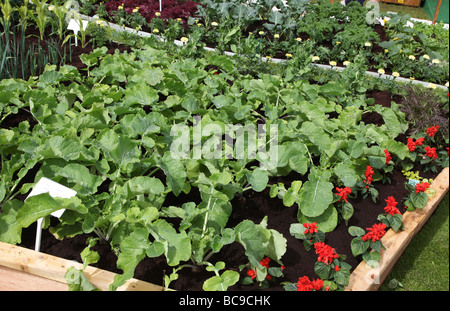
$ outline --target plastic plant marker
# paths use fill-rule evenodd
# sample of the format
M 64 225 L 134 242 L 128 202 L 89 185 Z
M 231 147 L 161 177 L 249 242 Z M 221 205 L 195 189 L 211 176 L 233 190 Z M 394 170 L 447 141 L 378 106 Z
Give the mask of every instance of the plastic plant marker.
M 44 193 L 49 193 L 50 197 L 69 198 L 74 196 L 78 193 L 73 190 L 51 180 L 46 177 L 41 178 L 25 200 L 32 196 L 35 196 Z M 35 245 L 35 251 L 39 251 L 40 247 L 42 231 L 42 226 L 43 218 L 39 218 L 37 222 L 36 236 Z M 51 213 L 51 215 L 58 218 L 61 217 L 65 210 L 62 209 Z
M 76 19 L 70 19 L 67 29 L 73 31 L 75 35 L 75 46 L 79 46 L 77 44 L 77 35 L 81 28 L 80 23 L 80 21 L 74 20 Z M 81 24 L 82 24 L 83 30 L 85 30 L 89 22 L 90 21 L 85 20 L 81 20 Z

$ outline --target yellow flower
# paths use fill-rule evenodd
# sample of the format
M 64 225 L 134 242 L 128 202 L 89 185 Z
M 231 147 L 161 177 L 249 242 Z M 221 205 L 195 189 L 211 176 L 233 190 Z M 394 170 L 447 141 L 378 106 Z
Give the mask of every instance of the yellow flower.
M 275 38 L 279 38 L 280 37 L 279 34 L 275 34 L 274 37 Z
M 249 32 L 249 35 L 253 35 L 253 32 Z
M 392 40 L 396 41 L 400 38 L 398 37 L 397 37 Z
M 161 14 L 160 12 L 156 12 L 155 14 L 158 18 Z
M 302 40 L 299 36 L 298 38 L 297 36 L 296 41 L 301 42 Z
M 379 70 L 378 68 L 378 73 L 381 74 L 385 74 L 385 70 L 381 68 Z
M 385 48 L 384 53 L 388 53 L 389 51 L 390 50 L 386 49 Z
M 422 56 L 424 57 L 422 58 L 429 60 L 430 58 L 430 56 L 426 54 Z
M 393 72 L 392 74 L 394 77 L 398 77 L 401 75 L 397 72 Z
M 122 5 L 118 7 L 118 10 L 123 10 L 123 5 Z
M 330 61 L 329 65 L 330 64 L 331 66 L 335 66 L 338 64 L 334 61 Z
M 292 54 L 288 53 L 286 53 L 285 56 L 289 58 L 292 58 L 294 56 Z
M 340 45 L 342 43 L 340 41 L 336 41 L 335 43 L 336 45 Z
M 416 79 L 414 77 L 410 77 L 410 81 L 412 81 Z
M 136 8 L 132 10 L 132 14 L 133 13 L 139 12 L 137 11 L 140 9 Z
M 345 61 L 344 60 L 343 65 L 346 66 L 350 65 L 350 61 Z
M 313 56 L 312 59 L 313 62 L 316 61 L 320 60 L 320 57 L 316 56 Z
M 51 11 L 52 11 L 56 8 L 55 7 L 54 5 L 50 5 L 49 7 L 48 5 L 48 10 Z
M 364 42 L 366 43 L 364 44 L 367 48 L 368 47 L 372 46 L 372 43 L 368 42 Z
M 432 89 L 436 89 L 437 86 L 435 84 L 431 83 L 430 82 L 427 86 L 427 87 Z
M 211 22 L 211 25 L 214 26 L 218 26 L 218 23 L 216 22 Z
M 159 33 L 159 29 L 155 28 L 154 30 L 153 28 L 153 33 Z
M 266 56 L 266 59 L 269 60 L 271 59 L 271 56 Z
M 434 59 L 433 58 L 432 63 L 436 64 L 440 63 L 440 60 L 438 59 Z
M 408 59 L 409 58 L 411 60 L 415 60 L 416 59 L 414 55 L 409 55 Z
M 200 27 L 203 25 L 200 23 L 198 23 L 197 26 Z
M 264 35 L 264 31 L 259 31 L 259 35 Z
M 183 20 L 181 18 L 177 18 L 177 22 L 178 20 L 179 22 Z
M 185 43 L 186 43 L 190 40 L 186 37 L 182 37 L 180 40 Z

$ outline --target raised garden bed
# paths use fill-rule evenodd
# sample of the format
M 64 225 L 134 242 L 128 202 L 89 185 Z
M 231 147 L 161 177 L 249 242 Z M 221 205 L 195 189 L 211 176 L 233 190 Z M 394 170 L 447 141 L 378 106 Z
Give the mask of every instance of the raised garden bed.
M 2 280 L 0 290 L 67 290 L 64 275 L 70 266 L 81 267 L 80 263 L 33 251 L 29 249 L 0 242 L 0 276 Z M 404 225 L 404 231 L 396 232 L 391 229 L 382 239 L 383 244 L 387 247 L 381 254 L 380 265 L 376 268 L 372 268 L 364 262 L 358 265 L 351 275 L 349 284 L 345 289 L 352 291 L 370 291 L 378 289 L 412 239 L 420 230 L 434 211 L 448 191 L 449 187 L 449 171 L 447 167 L 436 178 L 431 186 L 436 192 L 423 209 L 412 212 L 403 213 Z M 107 290 L 114 277 L 113 273 L 97 268 L 89 267 L 84 271 L 87 277 L 98 289 Z M 146 290 L 159 291 L 164 289 L 160 286 L 134 279 L 127 282 L 120 290 Z
M 217 263 L 223 261 L 234 281 L 229 290 L 254 290 L 260 287 L 250 279 L 251 264 L 256 265 L 263 253 L 272 258 L 271 266 L 279 276 L 284 265 L 283 277 L 269 282 L 271 290 L 283 290 L 288 282 L 296 282 L 300 276 L 314 277 L 316 258 L 313 251 L 307 252 L 291 231 L 290 225 L 301 223 L 330 211 L 334 217 L 316 220 L 327 232 L 325 241 L 339 253 L 347 256 L 345 263 L 353 270 L 362 260 L 353 254 L 348 226 L 369 228 L 384 210 L 384 201 L 394 194 L 398 202 L 407 196 L 401 160 L 409 158 L 407 137 L 418 133 L 409 131 L 400 107 L 390 101 L 402 101 L 386 91 L 370 90 L 359 86 L 354 94 L 334 81 L 305 81 L 294 74 L 278 76 L 266 74 L 242 75 L 233 60 L 221 55 L 202 55 L 197 59 L 173 59 L 164 51 L 149 47 L 139 50 L 121 47 L 127 53 L 110 55 L 113 49 L 104 47 L 81 57 L 75 67 L 62 66 L 60 71 L 50 68 L 36 81 L 9 80 L 1 83 L 7 101 L 1 101 L 6 116 L 1 119 L 2 174 L 11 170 L 0 182 L 1 200 L 5 199 L 0 236 L 16 244 L 20 239 L 15 229 L 22 229 L 21 246 L 33 248 L 35 228 L 25 211 L 33 206 L 22 202 L 33 183 L 43 176 L 55 179 L 77 190 L 82 199 L 60 202 L 75 212 L 63 218 L 61 224 L 49 219 L 52 232 L 63 240 L 58 240 L 45 231 L 41 249 L 44 253 L 82 262 L 81 255 L 89 238 L 100 238 L 92 250 L 100 254 L 100 260 L 84 270 L 87 275 L 100 273 L 98 268 L 109 270 L 107 281 L 128 285 L 130 276 L 158 285 L 143 288 L 160 290 L 175 267 L 183 267 L 168 287 L 178 290 L 199 290 L 221 266 Z M 235 162 L 181 161 L 168 156 L 169 124 L 184 122 L 197 113 L 210 123 L 278 124 L 283 130 L 282 141 L 284 164 L 269 173 L 257 167 L 258 161 L 250 160 L 244 165 Z M 350 185 L 357 191 L 368 192 L 356 184 L 368 164 L 375 165 L 377 172 L 375 186 L 378 196 L 378 203 L 352 195 L 349 199 L 354 211 L 350 217 L 334 207 L 340 205 L 334 188 Z M 322 203 L 316 196 L 308 199 L 308 190 L 299 193 L 299 186 L 310 190 L 313 183 L 329 189 L 321 195 L 327 203 L 318 215 L 311 208 Z M 25 270 L 22 262 L 17 265 L 17 256 L 30 252 L 5 247 L 15 258 L 7 267 Z M 44 212 L 44 201 L 56 208 L 55 201 L 43 195 L 33 202 Z M 55 261 L 66 268 L 71 264 L 39 253 L 37 261 Z M 271 236 L 265 250 L 254 244 L 262 235 Z M 428 165 L 432 155 L 422 151 L 413 157 Z M 391 149 L 396 162 L 388 161 L 385 147 Z M 334 135 L 338 135 L 345 145 L 336 145 Z M 442 121 L 441 130 L 448 131 L 448 122 Z M 177 266 L 192 259 L 195 265 Z M 448 154 L 441 150 L 439 155 L 448 160 Z M 236 275 L 248 284 L 236 283 Z M 62 272 L 57 272 L 57 282 L 61 283 Z M 385 173 L 391 182 L 381 182 Z M 415 169 L 422 171 L 423 165 L 416 163 Z M 420 176 L 434 178 L 436 172 Z M 209 233 L 218 244 L 210 244 Z M 250 239 L 247 232 L 253 232 L 257 235 Z M 17 216 L 19 226 L 11 220 Z M 186 257 L 185 249 L 189 249 L 190 258 Z M 183 44 L 181 52 L 190 49 Z M 190 219 L 188 213 L 199 213 Z M 287 153 L 290 147 L 298 151 Z M 215 213 L 210 210 L 218 203 Z M 72 134 L 65 133 L 66 126 Z

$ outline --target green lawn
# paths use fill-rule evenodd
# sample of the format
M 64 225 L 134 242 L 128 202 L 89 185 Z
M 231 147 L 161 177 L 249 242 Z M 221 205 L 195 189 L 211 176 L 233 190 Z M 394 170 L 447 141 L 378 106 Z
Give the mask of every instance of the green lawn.
M 449 194 L 447 194 L 431 217 L 422 229 L 413 239 L 398 261 L 393 269 L 379 289 L 383 291 L 388 291 L 392 290 L 389 285 L 397 281 L 402 285 L 397 287 L 393 290 L 408 291 L 449 291 Z

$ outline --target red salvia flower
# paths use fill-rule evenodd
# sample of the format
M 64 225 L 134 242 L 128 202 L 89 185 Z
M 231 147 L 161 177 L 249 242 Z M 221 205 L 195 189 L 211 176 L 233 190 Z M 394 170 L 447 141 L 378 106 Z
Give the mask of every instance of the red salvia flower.
M 334 269 L 336 272 L 340 271 L 340 267 L 336 265 L 334 268 Z
M 260 262 L 261 265 L 267 268 L 269 268 L 269 264 L 271 260 L 269 257 L 267 257 L 262 260 Z
M 436 152 L 436 148 L 432 148 L 428 146 L 425 147 L 426 155 L 429 157 L 433 159 L 437 159 L 438 157 Z
M 347 195 L 350 194 L 351 194 L 351 188 L 347 187 L 343 188 L 340 188 L 336 187 L 337 192 L 338 191 L 337 195 L 340 196 L 339 203 L 342 199 L 343 200 L 348 203 L 347 199 Z
M 302 276 L 304 277 L 299 278 L 296 287 L 297 285 L 297 291 L 302 291 L 321 290 L 323 287 L 323 280 L 319 279 L 315 280 L 308 280 L 310 279 L 306 276 Z
M 318 233 L 318 230 L 317 223 L 315 222 L 311 223 L 304 223 L 303 226 L 307 229 L 304 232 L 305 235 L 316 233 Z
M 410 152 L 414 152 L 415 150 L 416 144 L 414 142 L 413 138 L 410 137 L 409 139 L 408 137 L 407 146 Z
M 373 169 L 371 166 L 367 166 L 366 169 L 365 174 L 366 180 L 363 181 L 368 185 L 373 181 L 374 170 Z M 367 189 L 367 186 L 366 187 Z
M 247 273 L 248 276 L 252 278 L 251 279 L 257 278 L 256 277 L 257 275 L 256 268 L 253 270 L 248 270 Z
M 363 241 L 372 240 L 373 242 L 377 241 L 386 234 L 385 228 L 386 230 L 386 224 L 382 223 L 380 224 L 375 224 L 370 228 L 366 228 L 369 232 L 363 236 L 362 235 L 362 239 Z
M 391 155 L 387 149 L 384 150 L 384 151 L 386 158 L 386 164 L 389 164 L 389 160 L 390 161 L 392 160 L 392 156 Z
M 436 133 L 439 128 L 439 125 L 438 125 L 430 127 L 426 131 L 427 135 L 433 138 L 433 140 Z
M 396 214 L 400 214 L 400 212 L 396 207 L 398 203 L 393 196 L 389 196 L 388 199 L 385 200 L 387 204 L 387 205 L 384 209 L 386 213 L 393 215 Z
M 423 192 L 425 192 L 430 186 L 431 185 L 427 182 L 424 182 L 417 184 L 415 188 L 416 189 L 416 193 Z
M 338 258 L 339 256 L 335 251 L 335 249 L 324 243 L 319 241 L 314 244 L 316 254 L 318 254 L 318 261 L 324 262 L 327 265 L 331 263 L 333 259 Z
M 417 139 L 415 143 L 416 146 L 422 146 L 423 143 L 425 139 L 422 137 L 421 137 Z

